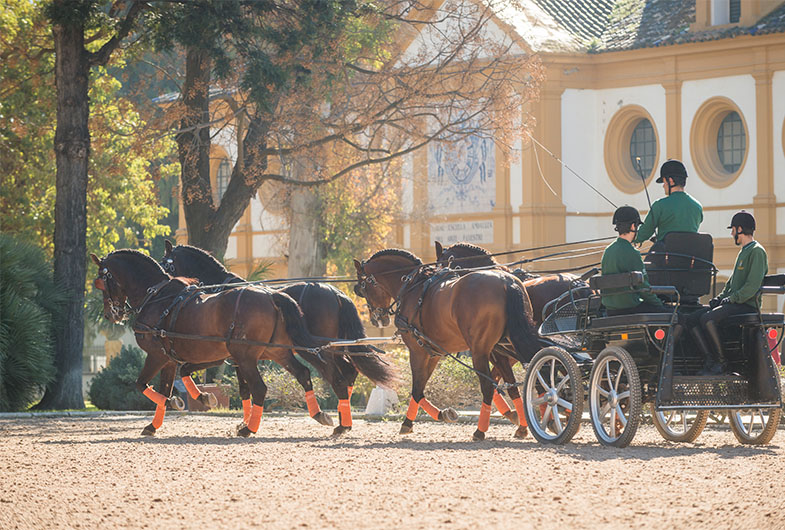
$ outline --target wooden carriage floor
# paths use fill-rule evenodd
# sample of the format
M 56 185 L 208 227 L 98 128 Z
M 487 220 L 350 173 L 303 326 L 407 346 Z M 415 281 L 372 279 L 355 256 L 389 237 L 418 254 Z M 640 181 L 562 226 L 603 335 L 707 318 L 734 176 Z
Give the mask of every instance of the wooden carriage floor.
M 739 445 L 727 425 L 709 425 L 694 444 L 666 443 L 651 425 L 642 425 L 630 448 L 615 449 L 599 446 L 589 423 L 584 423 L 572 443 L 561 447 L 542 446 L 531 439 L 513 440 L 513 425 L 493 422 L 485 442 L 470 442 L 475 425 L 416 422 L 414 435 L 398 436 L 399 422 L 355 420 L 354 430 L 340 440 L 329 439 L 330 429 L 301 416 L 265 416 L 257 436 L 241 440 L 231 435 L 239 419 L 225 416 L 170 415 L 154 439 L 139 436 L 149 419 L 141 416 L 0 418 L 0 528 L 404 528 L 475 528 L 480 526 L 514 528 L 785 528 L 785 426 L 781 426 L 770 445 L 758 447 Z

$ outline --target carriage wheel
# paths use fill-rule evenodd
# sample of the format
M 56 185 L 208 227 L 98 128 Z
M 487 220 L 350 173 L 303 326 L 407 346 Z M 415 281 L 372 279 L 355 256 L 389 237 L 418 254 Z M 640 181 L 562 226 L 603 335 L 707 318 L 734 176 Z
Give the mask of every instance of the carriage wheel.
M 636 433 L 641 420 L 642 400 L 642 390 L 637 368 L 632 358 L 626 350 L 614 346 L 605 348 L 595 360 L 590 376 L 589 399 L 591 422 L 596 435 L 601 444 L 616 447 L 626 447 L 632 440 Z
M 570 441 L 579 428 L 583 410 L 583 389 L 579 367 L 571 355 L 563 349 L 556 347 L 548 347 L 539 351 L 529 364 L 524 381 L 524 391 L 525 399 L 524 410 L 527 422 L 533 436 L 541 443 L 564 444 Z
M 652 417 L 654 425 L 664 439 L 674 442 L 693 442 L 700 434 L 703 430 L 707 422 L 709 415 L 709 411 L 705 410 L 692 411 L 690 410 L 674 410 L 658 411 L 654 410 Z
M 731 430 L 739 442 L 743 444 L 758 445 L 763 445 L 768 443 L 772 438 L 776 432 L 780 419 L 782 409 L 778 407 L 769 409 L 736 409 L 731 411 L 729 417 Z
M 719 410 L 717 411 L 710 411 L 709 415 L 709 419 L 716 423 L 721 425 L 724 424 L 727 418 L 726 410 Z

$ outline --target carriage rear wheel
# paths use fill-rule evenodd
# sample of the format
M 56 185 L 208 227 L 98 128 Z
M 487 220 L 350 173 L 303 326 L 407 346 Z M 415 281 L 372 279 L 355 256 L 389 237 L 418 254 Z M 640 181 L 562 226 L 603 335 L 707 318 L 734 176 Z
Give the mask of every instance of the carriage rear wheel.
M 642 400 L 642 390 L 637 367 L 629 353 L 623 348 L 612 346 L 604 349 L 595 360 L 590 376 L 589 395 L 589 402 L 591 422 L 598 440 L 604 445 L 618 447 L 626 447 L 633 439 L 641 422 Z
M 733 433 L 739 442 L 743 444 L 758 445 L 764 445 L 770 442 L 776 432 L 780 419 L 782 410 L 780 407 L 767 409 L 760 408 L 756 409 L 736 409 L 731 411 L 729 416 L 730 426 Z
M 709 416 L 709 411 L 705 410 L 691 411 L 693 410 L 674 410 L 658 411 L 654 410 L 652 417 L 654 425 L 663 438 L 670 441 L 677 442 L 684 442 L 688 443 L 692 442 L 698 437 L 705 427 Z
M 583 389 L 580 370 L 576 362 L 568 352 L 558 347 L 548 347 L 539 351 L 529 364 L 524 381 L 525 404 L 524 409 L 526 420 L 533 436 L 541 443 L 556 444 L 564 444 L 570 441 L 579 428 L 583 411 Z

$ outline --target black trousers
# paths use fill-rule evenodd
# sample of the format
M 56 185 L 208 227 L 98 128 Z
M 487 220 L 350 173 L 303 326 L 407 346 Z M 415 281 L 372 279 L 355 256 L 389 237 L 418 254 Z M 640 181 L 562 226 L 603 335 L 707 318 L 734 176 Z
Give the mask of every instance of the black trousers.
M 705 307 L 690 314 L 687 320 L 687 326 L 691 328 L 699 324 L 704 329 L 707 322 L 712 321 L 718 324 L 723 320 L 734 315 L 747 314 L 755 312 L 755 308 L 747 304 L 728 303 L 713 308 Z

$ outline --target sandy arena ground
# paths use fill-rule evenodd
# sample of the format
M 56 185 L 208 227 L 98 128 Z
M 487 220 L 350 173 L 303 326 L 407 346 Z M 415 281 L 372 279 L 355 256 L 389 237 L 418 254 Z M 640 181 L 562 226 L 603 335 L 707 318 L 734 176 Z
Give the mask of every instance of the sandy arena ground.
M 486 442 L 469 442 L 475 424 L 463 423 L 448 425 L 424 421 L 416 422 L 414 435 L 399 437 L 398 422 L 368 422 L 356 419 L 353 431 L 338 441 L 327 438 L 330 430 L 305 417 L 267 416 L 255 438 L 241 439 L 230 436 L 238 418 L 198 415 L 168 415 L 156 438 L 143 438 L 139 433 L 150 417 L 134 416 L 0 419 L 0 528 L 356 528 L 463 528 L 490 527 L 554 529 L 579 528 L 785 528 L 785 429 L 781 428 L 768 447 L 739 446 L 727 425 L 708 427 L 695 444 L 674 444 L 663 441 L 651 424 L 642 426 L 630 448 L 606 449 L 597 443 L 590 425 L 585 423 L 572 443 L 562 447 L 545 447 L 532 440 L 512 440 L 512 425 L 492 422 Z

